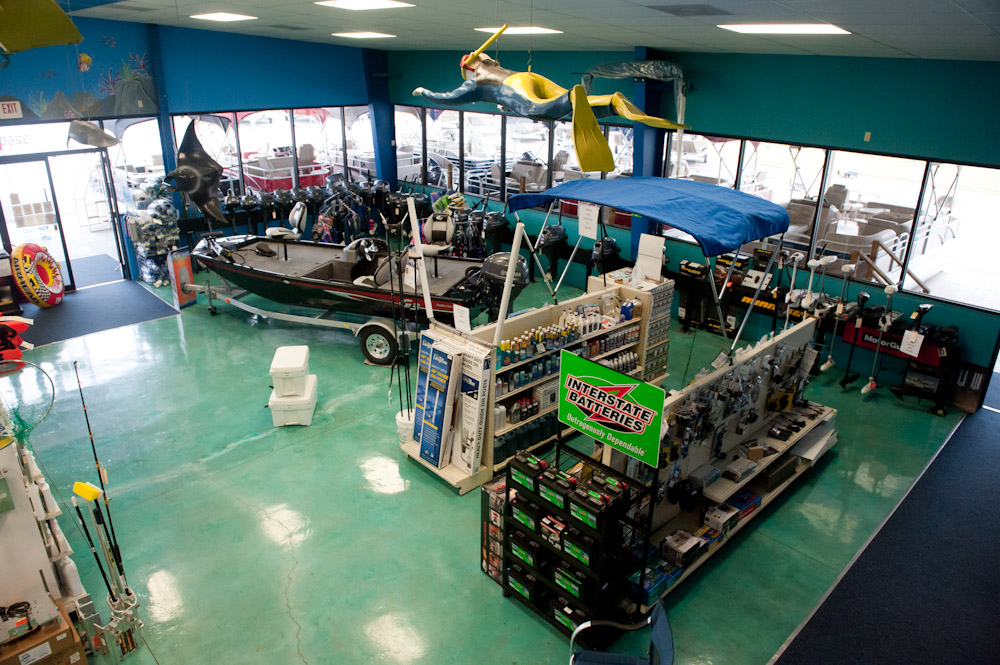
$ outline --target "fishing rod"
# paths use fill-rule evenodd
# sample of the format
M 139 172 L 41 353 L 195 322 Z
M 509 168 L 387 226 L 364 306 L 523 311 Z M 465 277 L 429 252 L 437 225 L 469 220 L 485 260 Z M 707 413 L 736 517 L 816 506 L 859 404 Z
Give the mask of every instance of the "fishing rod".
M 112 600 L 116 602 L 117 598 L 112 588 L 104 569 L 101 559 L 96 550 L 94 543 L 75 496 L 70 499 L 77 514 L 78 520 L 83 529 L 84 534 L 93 555 L 97 563 L 99 571 L 106 587 Z
M 73 363 L 78 384 L 78 388 L 87 426 L 89 437 L 98 477 L 108 517 L 107 521 L 110 528 L 111 544 L 115 560 L 119 562 L 119 568 L 121 568 L 120 559 L 120 551 L 114 527 L 108 498 L 105 486 L 105 479 L 106 471 L 101 465 L 97 454 L 87 408 L 85 401 L 78 369 L 78 364 L 75 360 Z M 125 576 L 123 570 L 121 575 Z

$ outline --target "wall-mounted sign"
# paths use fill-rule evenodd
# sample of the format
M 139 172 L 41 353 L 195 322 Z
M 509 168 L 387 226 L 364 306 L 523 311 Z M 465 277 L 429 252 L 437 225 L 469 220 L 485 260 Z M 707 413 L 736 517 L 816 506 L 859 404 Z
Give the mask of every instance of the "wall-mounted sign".
M 558 410 L 559 421 L 654 468 L 658 464 L 662 413 L 665 396 L 663 389 L 627 376 L 604 366 L 563 350 L 560 359 L 560 386 Z
M 0 101 L 0 119 L 18 119 L 23 117 L 22 107 L 20 101 L 12 100 L 14 101 Z

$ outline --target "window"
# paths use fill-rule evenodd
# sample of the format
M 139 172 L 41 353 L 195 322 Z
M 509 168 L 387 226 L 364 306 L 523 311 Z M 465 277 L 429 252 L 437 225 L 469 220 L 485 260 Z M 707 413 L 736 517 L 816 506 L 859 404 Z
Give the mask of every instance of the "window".
M 395 106 L 394 113 L 397 171 L 397 176 L 400 181 L 419 182 L 421 177 L 423 149 L 423 131 L 422 127 L 423 109 L 419 107 L 405 106 Z
M 602 173 L 598 171 L 588 172 L 581 172 L 573 142 L 572 127 L 571 122 L 556 122 L 554 126 L 555 130 L 554 138 L 553 159 L 552 169 L 553 173 L 553 185 L 572 180 L 585 178 L 600 179 Z M 629 157 L 629 170 L 631 170 L 631 162 Z
M 506 156 L 508 167 L 506 174 L 506 192 L 508 197 L 519 192 L 542 191 L 548 188 L 548 165 L 549 127 L 547 123 L 535 121 L 525 118 L 509 116 L 507 120 L 506 139 Z
M 175 146 L 177 151 L 191 122 L 195 122 L 195 133 L 207 153 L 217 162 L 225 168 L 219 184 L 220 191 L 223 195 L 233 192 L 239 195 L 241 191 L 239 164 L 233 121 L 233 114 L 229 113 L 190 115 L 176 115 L 172 117 Z
M 607 126 L 605 130 L 609 146 L 611 149 L 615 165 L 615 169 L 612 174 L 608 174 L 608 179 L 617 175 L 631 176 L 633 169 L 634 132 L 632 127 Z
M 312 108 L 310 109 L 297 109 L 293 111 L 297 162 L 298 166 L 298 183 L 300 187 L 319 186 L 325 185 L 327 177 L 336 172 L 343 173 L 344 161 L 342 151 L 343 142 L 342 113 L 341 108 Z
M 922 161 L 843 151 L 830 151 L 830 170 L 823 202 L 823 211 L 816 234 L 816 254 L 836 254 L 839 260 L 828 269 L 835 271 L 848 262 L 856 265 L 854 278 L 884 284 L 899 283 L 906 250 L 912 234 L 912 226 L 925 165 Z
M 1000 207 L 1000 170 L 931 162 L 917 224 L 912 236 L 912 247 L 904 289 L 924 293 L 921 282 L 933 296 L 994 310 L 1000 310 L 1000 295 L 995 286 L 1000 275 L 1000 264 L 995 257 L 995 248 L 1000 246 L 1000 227 L 997 223 L 997 211 Z
M 503 171 L 501 161 L 501 138 L 502 116 L 495 114 L 464 112 L 464 144 L 463 148 L 464 162 L 464 192 L 479 196 L 489 195 L 495 200 L 499 198 L 501 176 Z
M 354 181 L 363 181 L 375 178 L 377 173 L 374 146 L 374 134 L 370 116 L 367 105 L 343 108 L 347 140 L 347 158 L 349 178 Z
M 119 144 L 108 149 L 114 180 L 114 186 L 119 203 L 124 208 L 144 208 L 152 199 L 160 196 L 164 190 L 155 186 L 157 179 L 163 177 L 165 173 L 159 127 L 156 119 L 137 120 L 133 119 L 118 119 L 104 122 L 106 131 L 119 135 Z
M 288 110 L 267 110 L 245 113 L 237 113 L 239 137 L 239 147 L 242 154 L 246 188 L 258 192 L 272 192 L 278 189 L 291 189 L 294 185 L 293 174 L 295 158 L 289 114 Z
M 452 189 L 457 188 L 461 146 L 459 138 L 459 129 L 460 115 L 458 111 L 449 110 L 427 109 L 427 184 L 437 187 Z
M 730 188 L 735 186 L 739 156 L 740 140 L 697 135 L 693 134 L 685 134 L 683 139 L 684 145 L 683 157 L 684 161 L 680 177 Z

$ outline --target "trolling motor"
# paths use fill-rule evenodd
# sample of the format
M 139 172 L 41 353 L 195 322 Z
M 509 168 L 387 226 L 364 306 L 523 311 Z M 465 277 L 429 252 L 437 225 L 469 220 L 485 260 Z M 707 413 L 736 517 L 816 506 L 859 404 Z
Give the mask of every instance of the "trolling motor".
M 845 264 L 841 269 L 843 276 L 843 283 L 841 296 L 835 313 L 834 324 L 834 328 L 827 361 L 820 366 L 820 372 L 825 372 L 834 366 L 833 352 L 837 339 L 837 333 L 841 319 L 847 317 L 846 306 L 846 297 L 850 279 L 850 275 L 854 272 L 856 266 L 853 264 Z
M 547 259 L 548 271 L 550 279 L 554 279 L 560 274 L 559 267 L 559 259 L 564 247 L 568 246 L 566 229 L 559 225 L 551 225 L 545 227 L 542 231 L 539 241 L 541 252 Z
M 897 290 L 895 286 L 889 284 L 884 290 L 887 296 L 887 303 L 885 309 L 878 322 L 879 331 L 871 375 L 868 381 L 861 389 L 861 394 L 865 396 L 877 388 L 877 378 L 880 371 L 879 362 L 881 348 L 881 344 L 884 334 L 891 328 L 893 321 L 892 301 L 893 295 Z
M 481 270 L 471 269 L 472 273 L 469 277 L 470 282 L 475 290 L 475 297 L 478 304 L 487 309 L 490 323 L 498 320 L 510 256 L 509 252 L 493 253 L 484 261 Z M 512 285 L 511 298 L 507 309 L 512 310 L 514 300 L 528 284 L 528 265 L 525 257 L 519 256 L 515 266 L 515 273 Z

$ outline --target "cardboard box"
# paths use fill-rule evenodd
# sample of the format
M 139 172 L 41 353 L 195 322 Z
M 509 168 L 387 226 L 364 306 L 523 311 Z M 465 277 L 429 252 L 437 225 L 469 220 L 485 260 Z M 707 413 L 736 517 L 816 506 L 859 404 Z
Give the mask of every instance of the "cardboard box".
M 708 509 L 705 514 L 704 524 L 711 528 L 726 535 L 738 522 L 739 518 L 739 511 L 729 505 L 721 504 Z
M 74 643 L 80 646 L 80 652 L 82 657 L 82 645 L 77 634 L 64 610 L 60 607 L 58 619 L 47 624 L 20 638 L 0 646 L 0 665 L 53 665 L 57 663 L 69 663 L 70 654 L 73 650 Z M 72 661 L 74 663 L 87 661 L 84 656 L 82 660 Z M 65 660 L 59 660 L 65 651 Z

